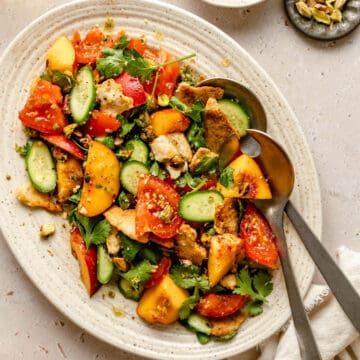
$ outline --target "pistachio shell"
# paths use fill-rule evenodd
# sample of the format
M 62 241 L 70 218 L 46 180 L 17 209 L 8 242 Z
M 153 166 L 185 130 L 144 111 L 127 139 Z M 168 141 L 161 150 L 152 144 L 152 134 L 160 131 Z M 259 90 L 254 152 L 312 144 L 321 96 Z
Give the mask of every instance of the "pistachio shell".
M 340 10 L 338 9 L 334 9 L 331 15 L 330 16 L 331 20 L 335 22 L 341 22 L 342 20 L 342 14 Z
M 307 18 L 312 18 L 312 9 L 309 7 L 308 7 L 306 3 L 302 1 L 300 1 L 295 4 L 298 11 L 301 15 Z
M 312 10 L 312 14 L 315 20 L 321 23 L 323 23 L 329 25 L 331 22 L 330 16 L 323 12 L 315 8 L 313 9 Z

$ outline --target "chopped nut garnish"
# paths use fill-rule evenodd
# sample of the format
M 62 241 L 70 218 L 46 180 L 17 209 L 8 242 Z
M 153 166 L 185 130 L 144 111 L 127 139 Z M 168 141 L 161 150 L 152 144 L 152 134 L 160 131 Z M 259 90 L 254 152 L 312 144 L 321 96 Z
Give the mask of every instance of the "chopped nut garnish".
M 40 228 L 40 233 L 41 237 L 46 238 L 55 233 L 56 227 L 55 229 L 55 224 L 51 223 L 46 223 L 48 224 L 43 224 Z
M 342 22 L 342 13 L 341 11 L 347 0 L 302 0 L 296 2 L 295 6 L 299 14 L 309 19 L 313 19 L 320 23 L 326 24 L 331 26 L 334 22 Z

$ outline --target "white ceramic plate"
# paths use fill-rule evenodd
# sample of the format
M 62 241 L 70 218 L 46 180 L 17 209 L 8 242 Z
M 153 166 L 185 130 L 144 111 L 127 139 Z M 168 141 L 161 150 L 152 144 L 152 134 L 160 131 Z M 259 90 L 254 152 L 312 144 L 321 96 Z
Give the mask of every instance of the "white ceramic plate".
M 204 75 L 233 78 L 247 86 L 259 96 L 267 114 L 270 132 L 288 151 L 296 169 L 297 181 L 292 199 L 316 234 L 321 235 L 321 208 L 317 176 L 309 150 L 297 121 L 285 100 L 271 80 L 253 59 L 233 40 L 213 26 L 196 16 L 161 2 L 144 0 L 124 0 L 120 2 L 112 0 L 86 0 L 65 5 L 45 14 L 20 33 L 5 52 L 0 62 L 0 116 L 2 123 L 2 130 L 0 134 L 0 208 L 1 212 L 0 223 L 5 239 L 24 270 L 34 283 L 55 306 L 86 331 L 111 344 L 128 351 L 144 356 L 160 359 L 219 359 L 240 353 L 258 344 L 283 326 L 290 314 L 286 292 L 281 271 L 275 272 L 274 289 L 262 315 L 246 321 L 235 338 L 229 342 L 211 342 L 205 346 L 199 344 L 194 335 L 177 324 L 169 327 L 151 326 L 141 321 L 135 314 L 136 303 L 124 299 L 118 294 L 115 299 L 101 297 L 107 290 L 101 290 L 90 300 L 79 278 L 79 268 L 70 251 L 68 228 L 63 228 L 64 221 L 41 210 L 32 211 L 20 205 L 15 198 L 15 189 L 23 183 L 27 177 L 23 160 L 14 150 L 16 144 L 23 144 L 25 139 L 16 116 L 25 103 L 32 78 L 44 70 L 44 53 L 61 33 L 71 36 L 74 30 L 86 30 L 97 24 L 102 25 L 108 17 L 112 17 L 119 28 L 126 29 L 131 36 L 145 35 L 150 45 L 162 45 L 179 57 L 194 52 L 198 54 L 194 66 Z M 291 256 L 302 295 L 309 288 L 313 274 L 314 266 L 292 228 L 286 223 Z M 55 221 L 57 225 L 56 235 L 47 241 L 40 241 L 39 228 L 41 224 Z M 112 312 L 112 304 L 121 305 L 127 314 L 123 317 L 115 317 Z M 158 42 L 159 33 L 165 38 Z
M 202 0 L 205 2 L 212 5 L 222 7 L 227 7 L 240 8 L 249 7 L 260 3 L 266 1 L 264 0 Z

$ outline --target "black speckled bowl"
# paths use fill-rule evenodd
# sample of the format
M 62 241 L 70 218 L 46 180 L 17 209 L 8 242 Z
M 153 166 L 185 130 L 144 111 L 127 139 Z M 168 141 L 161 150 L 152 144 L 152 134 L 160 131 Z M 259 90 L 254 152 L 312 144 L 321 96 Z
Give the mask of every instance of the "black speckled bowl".
M 340 23 L 335 23 L 331 26 L 319 23 L 313 19 L 308 19 L 300 15 L 296 9 L 295 4 L 298 0 L 285 0 L 284 2 L 286 11 L 289 18 L 295 27 L 300 31 L 312 38 L 320 40 L 334 40 L 342 37 L 346 35 L 356 28 L 360 23 L 360 0 L 348 0 L 342 11 L 343 19 Z

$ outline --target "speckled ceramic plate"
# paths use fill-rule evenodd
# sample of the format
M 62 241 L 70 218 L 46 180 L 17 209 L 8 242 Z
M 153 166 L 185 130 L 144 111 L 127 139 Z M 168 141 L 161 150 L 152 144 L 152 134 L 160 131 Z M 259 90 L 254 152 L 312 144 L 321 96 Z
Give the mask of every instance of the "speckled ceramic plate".
M 27 179 L 24 161 L 14 150 L 16 144 L 23 144 L 25 140 L 17 117 L 26 100 L 32 78 L 43 71 L 45 62 L 43 55 L 60 34 L 71 36 L 74 30 L 86 30 L 97 24 L 101 27 L 108 17 L 112 17 L 118 29 L 126 29 L 130 36 L 145 35 L 149 44 L 155 46 L 163 46 L 180 57 L 196 51 L 197 57 L 194 66 L 199 72 L 208 76 L 228 77 L 235 79 L 251 89 L 260 98 L 268 117 L 268 130 L 287 150 L 296 168 L 297 180 L 292 199 L 316 234 L 321 236 L 321 207 L 317 176 L 309 149 L 295 116 L 273 82 L 254 60 L 233 40 L 214 26 L 191 14 L 162 2 L 143 0 L 86 0 L 71 3 L 55 9 L 39 18 L 18 35 L 2 56 L 0 63 L 0 117 L 3 125 L 0 134 L 0 208 L 1 212 L 0 223 L 5 239 L 24 270 L 32 281 L 55 306 L 82 328 L 106 342 L 133 353 L 156 359 L 222 359 L 242 352 L 258 344 L 281 328 L 291 315 L 281 271 L 275 271 L 274 288 L 262 315 L 247 320 L 240 329 L 238 335 L 230 342 L 211 342 L 205 346 L 199 344 L 193 334 L 177 324 L 167 327 L 146 324 L 137 317 L 135 311 L 136 303 L 123 298 L 117 291 L 115 284 L 102 288 L 90 300 L 79 277 L 79 266 L 71 254 L 69 243 L 69 230 L 64 220 L 41 210 L 31 210 L 20 205 L 15 198 L 15 189 Z M 292 227 L 286 222 L 286 232 L 289 240 L 290 252 L 301 293 L 305 293 L 311 283 L 314 267 Z M 57 233 L 46 242 L 39 239 L 39 225 L 49 222 L 56 222 Z M 124 317 L 114 317 L 111 304 L 123 307 Z M 115 299 L 104 296 L 109 287 L 117 292 Z
M 249 7 L 260 3 L 265 1 L 267 0 L 202 0 L 205 2 L 212 5 L 222 7 L 229 7 L 240 8 Z
M 356 28 L 360 23 L 360 0 L 348 0 L 342 11 L 343 18 L 341 22 L 332 24 L 331 26 L 317 22 L 313 19 L 308 19 L 300 15 L 296 9 L 295 4 L 298 0 L 286 0 L 284 1 L 286 11 L 290 20 L 296 28 L 308 36 L 315 39 L 322 40 L 334 40 L 342 37 L 348 34 Z

